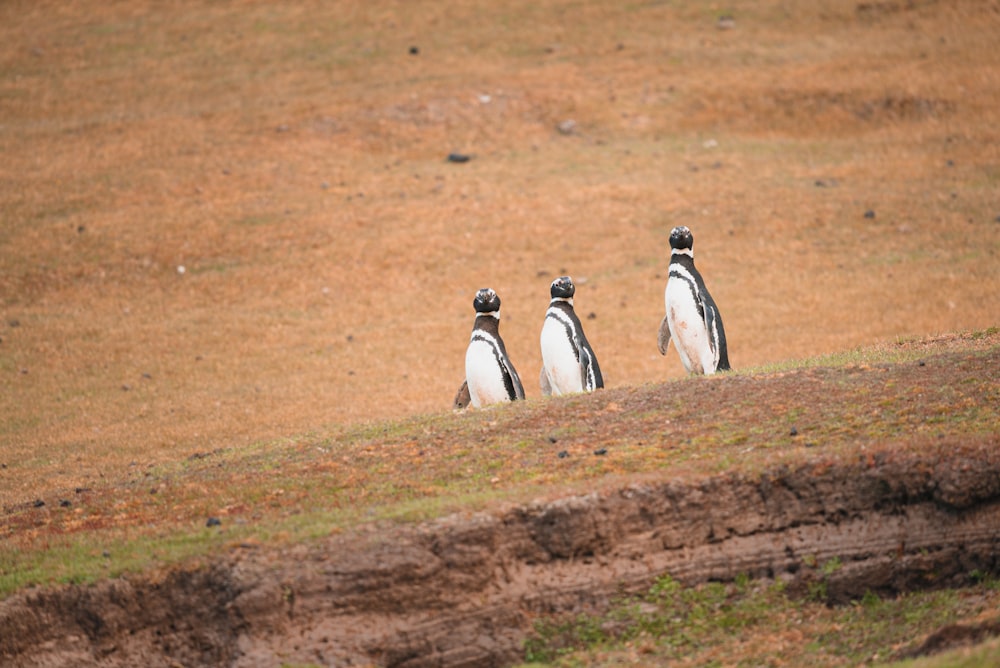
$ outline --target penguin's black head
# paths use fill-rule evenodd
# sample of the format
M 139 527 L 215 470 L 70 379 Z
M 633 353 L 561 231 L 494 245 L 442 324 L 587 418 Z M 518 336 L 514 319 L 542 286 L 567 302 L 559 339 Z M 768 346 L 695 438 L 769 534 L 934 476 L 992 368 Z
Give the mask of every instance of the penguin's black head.
M 477 313 L 490 313 L 499 311 L 501 302 L 500 299 L 494 290 L 489 288 L 483 288 L 478 291 L 473 303 L 474 308 Z
M 689 228 L 685 226 L 677 226 L 671 231 L 670 240 L 670 245 L 672 249 L 685 250 L 693 250 L 693 236 Z
M 550 290 L 551 298 L 572 298 L 575 293 L 575 287 L 570 276 L 563 276 L 554 280 L 551 285 Z

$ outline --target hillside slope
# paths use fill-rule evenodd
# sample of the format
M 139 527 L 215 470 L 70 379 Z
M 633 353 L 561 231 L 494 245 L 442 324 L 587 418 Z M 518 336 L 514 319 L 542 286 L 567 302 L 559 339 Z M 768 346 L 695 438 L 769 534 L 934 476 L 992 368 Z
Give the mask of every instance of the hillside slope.
M 618 594 L 642 591 L 665 574 L 687 585 L 747 577 L 785 582 L 792 596 L 821 581 L 827 602 L 842 603 L 868 595 L 965 585 L 981 574 L 1000 573 L 1000 378 L 1000 351 L 994 334 L 905 344 L 899 360 L 810 367 L 768 374 L 700 378 L 451 416 L 430 429 L 422 422 L 368 438 L 356 452 L 376 447 L 391 453 L 416 441 L 436 439 L 427 459 L 442 457 L 454 466 L 480 462 L 467 445 L 508 460 L 509 467 L 482 484 L 508 490 L 462 510 L 419 522 L 388 520 L 365 523 L 319 538 L 284 546 L 239 539 L 195 561 L 96 583 L 26 590 L 0 602 L 0 657 L 17 665 L 275 665 L 282 661 L 410 666 L 507 665 L 522 659 L 523 645 L 538 617 L 605 606 Z M 521 458 L 538 458 L 563 481 L 556 485 L 508 484 Z M 467 444 L 469 423 L 488 426 L 477 444 Z

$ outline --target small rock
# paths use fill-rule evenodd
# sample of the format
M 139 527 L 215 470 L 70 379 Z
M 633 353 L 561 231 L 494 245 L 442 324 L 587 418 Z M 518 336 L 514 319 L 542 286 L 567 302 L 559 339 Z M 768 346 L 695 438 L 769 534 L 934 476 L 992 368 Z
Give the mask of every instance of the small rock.
M 559 123 L 557 127 L 558 132 L 564 135 L 571 135 L 575 133 L 577 128 L 577 124 L 575 120 L 571 119 L 567 119 Z
M 408 52 L 411 55 L 419 55 L 419 47 L 415 46 L 410 46 Z
M 918 362 L 918 366 L 922 367 L 926 366 L 926 362 L 922 360 Z
M 558 458 L 563 459 L 567 458 L 569 455 L 568 451 L 564 450 L 563 450 L 558 453 Z
M 798 431 L 796 427 L 792 426 L 789 432 L 790 436 L 794 437 L 798 435 Z
M 876 215 L 874 210 L 869 209 L 865 211 L 864 216 L 865 219 L 873 219 L 877 216 Z
M 547 438 L 548 441 L 553 444 L 557 442 L 557 437 L 549 435 Z
M 607 453 L 607 449 L 605 448 L 600 448 L 596 450 L 594 450 L 594 455 L 601 456 L 606 455 Z
M 447 159 L 448 162 L 457 163 L 465 163 L 471 160 L 471 156 L 470 155 L 454 152 L 448 154 Z
M 718 18 L 717 23 L 717 28 L 720 30 L 730 30 L 735 28 L 736 24 L 735 20 L 732 16 L 728 15 L 723 15 Z
M 590 312 L 589 314 L 588 312 L 587 319 L 589 320 L 593 320 L 597 318 L 597 316 L 595 312 Z
M 102 557 L 105 558 L 110 558 L 111 556 L 110 552 L 105 550 L 105 551 L 102 552 Z
M 33 507 L 36 508 L 40 508 L 45 506 L 45 502 L 41 499 L 36 499 L 33 503 Z
M 10 328 L 16 328 L 20 326 L 20 324 L 19 320 L 15 319 L 11 319 L 7 321 Z
M 72 506 L 72 502 L 67 499 L 61 499 L 59 503 L 60 507 L 67 508 Z
M 80 234 L 84 233 L 86 229 L 84 225 L 79 225 L 77 228 L 77 233 Z
M 206 523 L 206 527 L 212 527 L 221 526 L 221 520 L 216 517 L 209 517 Z

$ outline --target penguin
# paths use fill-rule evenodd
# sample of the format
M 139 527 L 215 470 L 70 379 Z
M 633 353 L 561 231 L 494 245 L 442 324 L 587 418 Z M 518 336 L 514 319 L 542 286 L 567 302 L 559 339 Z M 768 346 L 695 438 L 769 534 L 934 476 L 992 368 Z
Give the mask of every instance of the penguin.
M 477 408 L 497 403 L 525 399 L 524 389 L 519 377 L 507 354 L 503 341 L 499 333 L 499 312 L 501 301 L 495 291 L 489 288 L 478 290 L 473 303 L 476 316 L 465 359 L 466 378 L 454 401 L 455 408 L 463 408 L 470 403 Z
M 584 333 L 582 325 L 574 310 L 573 301 L 575 287 L 570 276 L 562 276 L 552 282 L 550 288 L 551 299 L 544 321 L 540 337 L 543 364 L 539 382 L 544 396 L 559 395 L 576 392 L 588 392 L 604 387 L 603 377 L 595 354 Z
M 694 263 L 693 252 L 693 237 L 686 225 L 673 228 L 670 236 L 671 256 L 669 264 L 669 274 L 664 295 L 666 313 L 660 325 L 658 340 L 659 351 L 665 356 L 669 342 L 673 340 L 683 365 L 688 373 L 712 375 L 717 371 L 730 370 L 724 327 L 719 311 Z

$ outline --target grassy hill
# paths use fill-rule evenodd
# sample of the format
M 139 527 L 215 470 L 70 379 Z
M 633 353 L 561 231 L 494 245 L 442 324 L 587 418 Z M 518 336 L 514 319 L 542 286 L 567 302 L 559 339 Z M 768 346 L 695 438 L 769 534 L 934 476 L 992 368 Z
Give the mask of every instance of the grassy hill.
M 52 489 L 4 514 L 3 587 L 8 595 L 31 584 L 77 583 L 8 597 L 6 624 L 16 624 L 21 606 L 50 609 L 46 616 L 60 620 L 87 585 L 122 576 L 130 591 L 197 597 L 189 614 L 212 619 L 212 611 L 248 586 L 235 573 L 261 571 L 266 582 L 285 582 L 256 624 L 279 635 L 288 601 L 297 601 L 296 620 L 334 614 L 312 611 L 309 562 L 342 562 L 332 573 L 387 568 L 383 575 L 345 576 L 347 583 L 388 576 L 386 584 L 340 594 L 378 608 L 376 590 L 395 591 L 406 629 L 430 598 L 455 599 L 455 609 L 479 610 L 479 596 L 432 574 L 402 576 L 420 557 L 421 535 L 446 546 L 486 522 L 512 527 L 524 519 L 555 568 L 584 568 L 568 591 L 557 583 L 570 575 L 547 575 L 517 612 L 523 640 L 482 651 L 495 660 L 525 647 L 524 659 L 616 666 L 620 661 L 730 661 L 742 656 L 799 663 L 808 656 L 824 665 L 887 660 L 921 650 L 916 640 L 938 631 L 946 637 L 926 652 L 991 636 L 999 594 L 995 579 L 995 520 L 990 514 L 1000 489 L 998 333 L 990 331 L 909 341 L 765 369 L 688 379 L 460 413 L 439 413 L 259 444 L 255 447 L 202 452 L 82 490 Z M 612 510 L 602 505 L 661 488 L 680 514 L 651 522 L 656 531 L 678 532 L 679 556 L 662 557 L 663 546 L 608 536 L 638 510 Z M 481 539 L 508 569 L 522 569 L 541 557 L 526 556 L 517 532 Z M 375 638 L 363 649 L 325 649 L 396 666 L 391 641 Z M 101 584 L 83 606 L 104 617 L 127 596 Z M 765 545 L 779 540 L 798 547 L 778 561 L 754 541 L 761 530 Z M 920 522 L 890 529 L 894 517 L 919 518 L 930 511 L 930 535 Z M 803 646 L 772 645 L 776 635 L 811 639 Z M 222 592 L 192 586 L 190 579 L 229 583 Z M 792 494 L 775 505 L 765 499 L 776 484 Z M 816 536 L 794 538 L 795 527 L 816 524 Z M 111 639 L 136 631 L 107 622 Z M 711 552 L 720 541 L 730 553 L 721 561 Z M 458 578 L 467 568 L 460 559 L 450 571 Z M 410 586 L 426 592 L 407 604 Z M 618 574 L 606 581 L 594 567 Z M 636 557 L 651 564 L 635 573 Z M 949 520 L 974 530 L 947 529 Z M 606 529 L 586 529 L 616 517 Z M 888 551 L 892 567 L 876 563 Z M 134 623 L 156 629 L 157 619 Z M 565 654 L 583 645 L 585 654 Z
M 80 582 L 204 554 L 246 540 L 278 545 L 324 535 L 376 520 L 412 521 L 585 490 L 653 476 L 699 476 L 737 471 L 747 473 L 814 460 L 849 461 L 873 449 L 911 451 L 989 442 L 1000 432 L 996 362 L 998 334 L 991 331 L 905 342 L 771 368 L 633 387 L 461 413 L 441 412 L 396 421 L 372 422 L 322 434 L 307 434 L 245 447 L 192 452 L 169 464 L 134 466 L 127 476 L 73 489 L 38 485 L 38 493 L 4 509 L 3 592 L 31 583 Z
M 0 4 L 0 589 L 10 607 L 36 594 L 70 597 L 135 581 L 154 588 L 156 573 L 178 580 L 249 550 L 281 556 L 382 527 L 409 529 L 433 518 L 496 513 L 674 477 L 695 486 L 736 472 L 758 482 L 784 467 L 893 462 L 903 456 L 988 466 L 997 432 L 996 333 L 1000 276 L 998 6 L 993 1 L 907 2 L 740 0 L 733 2 L 395 2 L 186 4 L 11 1 Z M 491 286 L 503 297 L 502 336 L 523 378 L 534 378 L 540 363 L 538 336 L 552 278 L 563 273 L 575 277 L 578 309 L 606 376 L 606 392 L 546 402 L 530 381 L 525 404 L 455 416 L 447 410 L 461 379 L 476 289 Z M 693 229 L 697 262 L 726 321 L 733 375 L 688 380 L 676 356 L 656 353 L 670 228 L 681 223 Z M 923 490 L 935 504 L 962 498 Z M 633 595 L 653 585 L 636 576 Z

